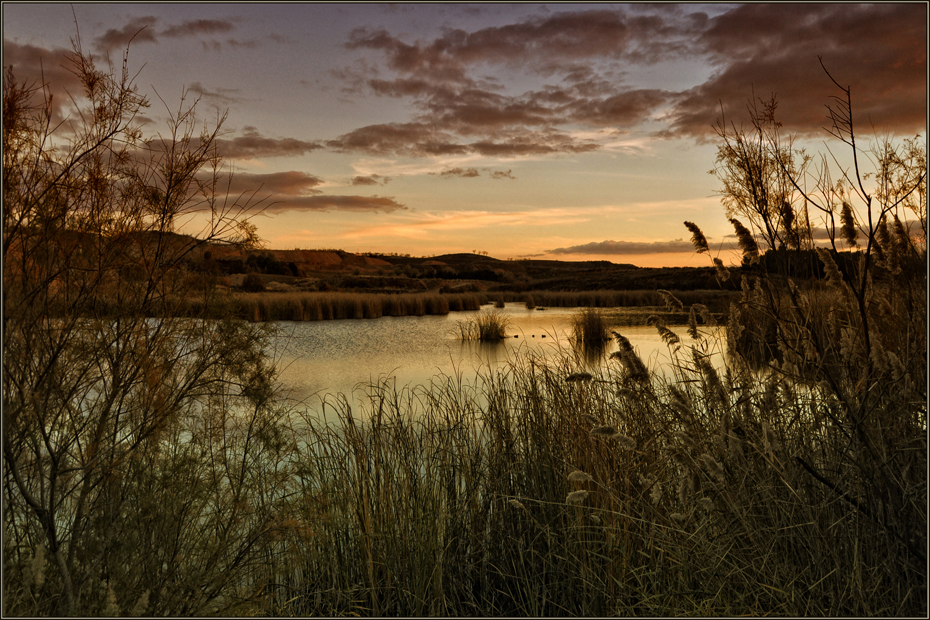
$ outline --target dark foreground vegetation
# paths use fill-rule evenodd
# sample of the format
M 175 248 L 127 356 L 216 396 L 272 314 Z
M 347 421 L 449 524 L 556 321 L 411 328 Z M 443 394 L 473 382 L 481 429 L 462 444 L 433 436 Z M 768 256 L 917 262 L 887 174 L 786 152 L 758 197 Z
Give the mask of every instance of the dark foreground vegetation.
M 728 316 L 726 344 L 708 337 L 715 315 L 701 300 L 656 291 L 656 302 L 689 317 L 685 340 L 655 320 L 677 363 L 665 375 L 646 367 L 622 334 L 612 334 L 620 349 L 601 372 L 582 372 L 577 358 L 519 358 L 502 371 L 481 373 L 475 385 L 450 375 L 416 390 L 375 384 L 362 412 L 335 396 L 322 403 L 335 425 L 274 393 L 274 369 L 263 350 L 275 310 L 243 316 L 209 274 L 190 268 L 196 248 L 232 247 L 247 252 L 255 240 L 247 204 L 225 197 L 213 148 L 218 129 L 200 133 L 191 108 L 181 106 L 160 139 L 144 140 L 133 119 L 144 105 L 126 78 L 98 71 L 77 48 L 73 68 L 85 87 L 73 134 L 58 134 L 45 93 L 6 74 L 3 86 L 4 295 L 3 370 L 3 609 L 5 615 L 588 615 L 927 615 L 926 273 L 911 266 L 926 260 L 926 162 L 918 143 L 878 144 L 872 189 L 797 182 L 805 172 L 765 108 L 749 133 L 722 128 L 717 171 L 747 264 Z M 789 267 L 768 271 L 758 258 L 768 249 L 817 260 L 823 279 L 799 279 Z M 210 225 L 194 242 L 174 242 L 173 222 L 193 211 L 213 213 Z M 814 249 L 808 221 L 840 219 L 830 250 Z M 847 143 L 854 137 L 847 97 L 834 103 L 834 131 Z M 556 293 L 499 290 L 530 306 L 556 305 Z M 576 332 L 582 348 L 601 339 L 593 312 Z M 294 314 L 318 312 L 300 296 L 283 299 Z M 714 278 L 731 284 L 739 275 L 712 258 Z M 727 346 L 727 368 L 720 373 L 708 360 L 718 346 Z M 860 249 L 851 264 L 837 263 L 837 243 Z M 697 251 L 708 251 L 698 225 L 688 222 Z M 591 306 L 621 293 L 591 292 Z M 396 298 L 417 308 L 428 298 Z

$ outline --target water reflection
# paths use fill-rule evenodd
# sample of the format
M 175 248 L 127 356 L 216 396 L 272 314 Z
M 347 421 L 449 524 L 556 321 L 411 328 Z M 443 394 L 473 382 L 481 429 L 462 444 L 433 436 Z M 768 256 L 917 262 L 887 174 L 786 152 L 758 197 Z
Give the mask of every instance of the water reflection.
M 430 385 L 432 378 L 440 375 L 460 377 L 462 382 L 476 386 L 476 373 L 502 368 L 519 356 L 530 354 L 553 358 L 561 354 L 568 355 L 579 371 L 594 371 L 611 363 L 608 356 L 618 349 L 616 342 L 576 344 L 570 339 L 572 309 L 551 308 L 544 312 L 528 310 L 521 304 L 508 304 L 502 311 L 509 321 L 508 338 L 500 342 L 463 342 L 455 336 L 457 322 L 474 316 L 474 312 L 457 312 L 446 316 L 384 317 L 378 319 L 305 322 L 282 322 L 271 352 L 279 362 L 281 384 L 293 398 L 319 404 L 326 395 L 345 394 L 353 408 L 365 400 L 365 388 L 389 379 L 398 387 Z M 629 339 L 646 365 L 653 370 L 671 366 L 672 355 L 655 328 L 636 323 L 636 314 L 641 318 L 656 311 L 652 308 L 635 309 L 606 309 L 604 313 L 610 325 Z M 679 334 L 683 343 L 689 339 L 683 326 L 671 328 Z
M 590 369 L 594 369 L 601 366 L 608 354 L 610 341 L 572 341 L 572 348 L 580 365 Z

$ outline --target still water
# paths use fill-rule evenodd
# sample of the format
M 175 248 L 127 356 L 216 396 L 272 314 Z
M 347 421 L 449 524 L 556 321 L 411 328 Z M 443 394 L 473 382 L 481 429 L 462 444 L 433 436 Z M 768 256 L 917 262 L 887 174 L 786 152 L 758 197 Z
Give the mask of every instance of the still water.
M 579 310 L 572 308 L 555 308 L 543 310 L 527 310 L 523 304 L 512 303 L 501 309 L 484 309 L 479 312 L 499 312 L 508 319 L 508 338 L 498 343 L 461 342 L 456 335 L 457 323 L 474 316 L 478 312 L 456 312 L 443 316 L 403 317 L 384 317 L 376 319 L 278 323 L 279 333 L 272 343 L 271 353 L 278 362 L 280 385 L 291 397 L 317 407 L 321 401 L 342 392 L 354 406 L 364 399 L 365 387 L 392 378 L 397 387 L 427 385 L 435 377 L 461 375 L 463 381 L 473 383 L 477 372 L 497 368 L 527 352 L 545 356 L 572 355 L 571 316 Z M 654 327 L 642 325 L 646 317 L 658 308 L 615 308 L 601 310 L 610 325 L 630 341 L 648 368 L 660 371 L 672 361 L 670 351 Z M 609 354 L 617 350 L 617 342 L 611 341 L 600 356 L 588 359 L 575 355 L 578 370 L 595 370 L 608 364 Z M 670 326 L 685 345 L 692 342 L 684 326 Z M 718 367 L 723 357 L 718 353 L 711 360 Z M 703 333 L 710 335 L 710 331 L 702 328 Z

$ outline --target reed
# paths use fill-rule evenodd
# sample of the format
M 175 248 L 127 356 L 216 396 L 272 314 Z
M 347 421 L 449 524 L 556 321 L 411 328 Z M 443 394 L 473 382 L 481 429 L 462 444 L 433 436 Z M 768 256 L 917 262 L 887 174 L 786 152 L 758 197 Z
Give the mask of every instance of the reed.
M 465 320 L 457 322 L 456 333 L 459 338 L 464 341 L 472 341 L 495 342 L 507 338 L 508 319 L 502 314 L 496 311 L 492 312 L 485 311 L 477 314 Z
M 480 308 L 481 297 L 473 294 L 439 294 L 433 293 L 395 294 L 317 293 L 236 293 L 231 295 L 228 301 L 229 310 L 237 317 L 256 322 L 279 321 L 308 321 L 342 319 L 367 319 L 385 316 L 407 316 L 444 315 L 452 311 L 476 310 Z
M 697 339 L 679 359 L 675 378 L 631 376 L 619 362 L 593 373 L 579 373 L 571 356 L 545 360 L 528 355 L 497 371 L 482 371 L 473 389 L 454 377 L 439 378 L 428 388 L 399 390 L 388 382 L 370 386 L 370 400 L 359 415 L 337 400 L 324 403 L 338 422 L 328 427 L 307 419 L 308 447 L 302 451 L 294 505 L 315 532 L 312 544 L 289 547 L 302 569 L 287 580 L 269 577 L 280 589 L 266 600 L 269 613 L 399 615 L 722 615 L 771 613 L 826 615 L 920 615 L 927 609 L 920 563 L 887 535 L 891 525 L 866 517 L 861 510 L 812 477 L 792 455 L 817 453 L 820 468 L 840 467 L 845 458 L 843 433 L 825 423 L 831 396 L 826 386 L 803 391 L 742 369 L 723 374 L 702 363 L 715 345 Z M 915 476 L 926 463 L 925 453 L 914 451 L 907 458 Z M 920 500 L 912 508 L 925 516 Z
M 572 337 L 576 342 L 591 343 L 609 341 L 611 338 L 610 331 L 606 319 L 598 310 L 590 308 L 584 308 L 573 314 L 571 318 L 571 329 Z

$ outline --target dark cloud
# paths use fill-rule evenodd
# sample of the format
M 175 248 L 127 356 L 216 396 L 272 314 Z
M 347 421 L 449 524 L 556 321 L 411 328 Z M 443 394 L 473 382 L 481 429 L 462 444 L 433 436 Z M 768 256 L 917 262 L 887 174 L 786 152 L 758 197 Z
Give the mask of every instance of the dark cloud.
M 505 171 L 495 171 L 491 172 L 491 178 L 496 179 L 513 179 L 517 178 L 511 173 L 513 172 L 509 169 Z
M 548 253 L 568 255 L 572 254 L 595 255 L 635 255 L 677 253 L 694 253 L 694 246 L 690 240 L 676 239 L 669 241 L 645 242 L 637 242 L 608 240 L 561 248 L 553 249 Z M 721 241 L 710 244 L 714 254 L 740 250 L 736 234 L 725 234 Z M 829 236 L 825 228 L 816 226 L 813 229 L 813 238 L 817 245 L 823 245 L 829 240 Z
M 507 155 L 582 152 L 598 148 L 593 144 L 579 144 L 563 135 L 553 140 L 557 126 L 572 122 L 595 127 L 634 126 L 647 118 L 672 95 L 658 90 L 636 90 L 624 88 L 590 63 L 601 59 L 651 62 L 681 51 L 669 41 L 683 32 L 679 17 L 639 15 L 629 17 L 620 11 L 598 10 L 560 13 L 469 33 L 459 29 L 447 29 L 437 39 L 409 44 L 382 28 L 360 28 L 352 32 L 347 47 L 353 50 L 365 49 L 380 52 L 388 68 L 398 74 L 389 79 L 377 75 L 367 64 L 339 75 L 356 91 L 364 84 L 377 95 L 410 99 L 422 113 L 409 123 L 363 127 L 330 143 L 331 148 L 417 156 L 466 152 Z M 545 75 L 563 75 L 562 83 L 517 95 L 501 94 L 502 86 L 495 78 L 474 78 L 471 72 L 490 63 Z
M 270 213 L 278 213 L 288 211 L 338 211 L 361 212 L 389 212 L 408 208 L 391 197 L 348 195 L 350 196 L 326 195 L 316 188 L 323 184 L 324 180 L 314 175 L 299 171 L 285 171 L 287 172 L 260 174 L 254 173 L 236 173 L 228 177 L 220 177 L 217 191 L 240 204 L 248 204 L 250 209 Z M 203 172 L 199 177 L 202 182 L 209 182 L 210 178 L 208 172 Z
M 779 103 L 777 116 L 788 131 L 820 135 L 826 122 L 824 105 L 840 92 L 821 68 L 818 55 L 839 83 L 852 89 L 854 118 L 863 132 L 870 132 L 873 124 L 878 130 L 906 133 L 926 130 L 927 90 L 927 4 L 802 4 L 798 5 L 746 4 L 710 20 L 698 39 L 698 48 L 720 67 L 709 81 L 681 94 L 674 107 L 671 130 L 678 135 L 707 136 L 720 113 L 721 102 L 726 113 L 738 123 L 746 118 L 746 104 L 754 89 L 756 97 L 768 98 L 776 93 Z
M 256 192 L 259 196 L 270 192 L 272 196 L 282 198 L 296 196 L 316 195 L 321 191 L 312 189 L 323 183 L 322 179 L 313 175 L 297 171 L 287 171 L 287 172 L 263 174 L 245 173 L 237 173 L 232 176 L 229 187 L 229 194 L 239 194 L 245 192 Z
M 337 211 L 360 212 L 391 212 L 399 210 L 406 210 L 406 206 L 398 202 L 392 197 L 371 196 L 371 197 L 352 195 L 348 196 L 326 195 L 314 195 L 316 196 L 282 197 L 273 197 L 265 204 L 269 205 L 263 210 L 267 213 L 290 211 Z
M 671 54 L 679 54 L 678 46 L 669 44 L 680 33 L 680 27 L 670 13 L 663 16 L 649 15 L 629 16 L 620 11 L 598 9 L 589 11 L 563 12 L 543 17 L 531 18 L 520 23 L 481 29 L 470 33 L 460 29 L 449 29 L 433 41 L 408 44 L 383 29 L 360 28 L 353 31 L 347 44 L 348 49 L 369 49 L 383 51 L 391 68 L 401 73 L 420 75 L 432 80 L 467 82 L 466 71 L 470 65 L 489 63 L 551 70 L 553 57 L 565 62 L 603 58 L 626 58 L 646 62 L 654 62 Z
M 222 106 L 227 106 L 242 99 L 237 94 L 239 89 L 221 88 L 214 90 L 209 90 L 199 82 L 193 82 L 188 87 L 188 91 L 201 98 Z
M 302 155 L 323 147 L 319 143 L 303 141 L 291 138 L 275 139 L 262 136 L 254 127 L 246 127 L 242 136 L 229 139 L 217 139 L 217 145 L 221 155 L 226 158 L 233 159 L 244 159 L 251 158 Z
M 709 138 L 722 106 L 729 120 L 743 121 L 748 98 L 778 96 L 778 116 L 788 131 L 820 135 L 825 121 L 824 105 L 838 92 L 818 64 L 818 54 L 841 83 L 852 86 L 854 109 L 860 128 L 907 133 L 926 130 L 926 4 L 853 5 L 839 4 L 782 5 L 769 3 L 738 5 L 712 17 L 671 4 L 561 12 L 505 25 L 475 30 L 447 29 L 433 39 L 408 42 L 382 28 L 361 28 L 350 33 L 347 49 L 375 51 L 393 76 L 386 76 L 362 59 L 359 68 L 343 75 L 355 93 L 366 87 L 377 95 L 409 99 L 419 112 L 409 123 L 363 127 L 331 143 L 331 148 L 414 156 L 469 152 L 495 155 L 575 153 L 598 147 L 569 140 L 525 140 L 529 133 L 552 135 L 569 124 L 598 129 L 630 129 L 661 114 L 668 125 L 656 135 Z M 684 58 L 708 61 L 715 71 L 705 83 L 679 93 L 653 88 L 635 89 L 623 84 L 626 67 Z M 510 68 L 552 79 L 539 90 L 512 94 L 495 78 L 476 78 L 492 66 Z
M 485 140 L 474 142 L 468 145 L 471 150 L 482 155 L 500 157 L 511 157 L 527 155 L 544 155 L 570 153 L 580 153 L 598 150 L 601 146 L 592 142 L 582 142 L 555 131 L 535 132 L 531 130 L 521 132 L 514 132 L 509 136 L 496 140 Z
M 581 100 L 571 107 L 570 119 L 596 126 L 629 126 L 648 118 L 650 114 L 670 98 L 670 92 L 652 89 L 640 89 L 623 92 L 600 99 Z
M 390 177 L 386 177 L 376 174 L 364 176 L 355 176 L 350 183 L 355 186 L 360 185 L 371 185 L 386 184 L 391 180 Z
M 326 142 L 327 147 L 341 151 L 360 151 L 372 154 L 397 154 L 416 157 L 451 155 L 462 155 L 472 153 L 490 156 L 509 157 L 528 155 L 588 152 L 600 147 L 593 142 L 581 142 L 556 131 L 536 131 L 530 130 L 503 132 L 495 132 L 496 138 L 468 142 L 458 139 L 452 132 L 438 130 L 428 123 L 393 123 L 367 126 Z
M 693 252 L 694 248 L 690 241 L 678 239 L 671 241 L 647 242 L 639 242 L 617 241 L 610 240 L 554 249 L 549 253 L 556 254 L 630 255 Z
M 77 97 L 82 91 L 82 84 L 71 70 L 74 66 L 73 61 L 73 51 L 62 48 L 47 49 L 29 45 L 21 45 L 4 39 L 3 46 L 3 69 L 12 68 L 14 79 L 19 83 L 38 86 L 46 83 L 52 96 L 52 108 L 53 124 L 57 125 L 63 119 L 65 106 L 70 106 L 69 92 Z M 35 102 L 37 105 L 42 92 L 37 92 Z
M 429 174 L 448 178 L 455 176 L 466 178 L 470 178 L 479 177 L 480 175 L 479 171 L 475 168 L 466 168 L 457 167 L 448 169 L 438 173 L 431 173 Z
M 372 154 L 390 154 L 395 153 L 413 156 L 446 155 L 464 154 L 469 150 L 464 146 L 455 142 L 454 136 L 447 132 L 439 131 L 427 124 L 413 122 L 409 123 L 395 123 L 371 125 L 359 128 L 334 140 L 327 141 L 325 146 L 340 151 L 360 151 Z
M 133 19 L 121 28 L 109 29 L 103 34 L 94 39 L 94 47 L 103 54 L 115 49 L 125 49 L 131 41 L 135 43 L 147 42 L 152 43 L 157 42 L 157 34 L 154 27 L 159 18 L 152 16 L 146 16 Z
M 257 48 L 262 44 L 258 41 L 254 40 L 246 40 L 242 41 L 234 39 L 226 39 L 226 45 L 235 48 L 253 49 Z
M 209 34 L 219 34 L 233 31 L 236 27 L 231 21 L 223 20 L 200 19 L 182 22 L 181 24 L 171 26 L 161 31 L 160 35 L 166 37 L 178 37 L 193 36 Z
M 129 43 L 158 43 L 161 37 L 170 38 L 191 37 L 221 34 L 233 31 L 236 27 L 233 22 L 226 20 L 201 19 L 185 21 L 178 24 L 169 26 L 159 31 L 154 28 L 159 18 L 152 16 L 134 18 L 121 28 L 108 29 L 103 35 L 94 38 L 94 48 L 104 54 L 115 49 L 125 49 Z M 208 45 L 219 46 L 219 42 L 213 41 Z

